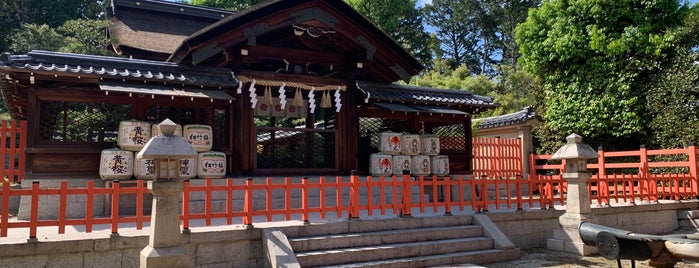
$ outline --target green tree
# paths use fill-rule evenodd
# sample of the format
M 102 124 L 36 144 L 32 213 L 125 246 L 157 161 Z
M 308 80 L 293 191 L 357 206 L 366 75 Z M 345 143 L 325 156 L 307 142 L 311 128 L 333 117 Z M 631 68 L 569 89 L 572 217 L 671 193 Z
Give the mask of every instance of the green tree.
M 93 20 L 80 19 L 76 20 L 70 20 L 55 29 L 47 25 L 25 24 L 11 36 L 12 42 L 9 47 L 10 52 L 17 54 L 24 54 L 32 50 L 43 50 L 94 55 L 115 55 L 115 53 L 105 49 L 109 41 L 104 31 L 110 22 L 103 20 Z
M 379 28 L 385 32 L 410 52 L 425 65 L 430 66 L 432 59 L 432 54 L 430 48 L 431 39 L 424 29 L 421 13 L 415 8 L 416 0 L 346 0 L 351 6 L 370 20 Z
M 689 9 L 675 0 L 547 0 L 539 8 L 531 10 L 525 23 L 516 28 L 516 40 L 520 46 L 521 62 L 525 68 L 541 78 L 543 83 L 543 104 L 546 108 L 544 116 L 546 132 L 540 137 L 546 146 L 555 146 L 563 141 L 563 137 L 572 132 L 580 134 L 592 145 L 601 145 L 609 149 L 619 149 L 636 148 L 647 141 L 649 116 L 645 103 L 648 85 L 652 83 L 650 77 L 661 70 L 673 56 L 673 48 L 677 43 L 673 29 L 680 26 Z
M 67 20 L 76 19 L 96 19 L 99 14 L 103 11 L 103 2 L 91 0 L 4 0 L 0 2 L 0 52 L 8 51 L 13 33 L 25 24 L 47 25 L 53 28 L 60 26 Z
M 9 51 L 16 54 L 24 54 L 34 49 L 56 51 L 65 45 L 66 39 L 53 28 L 45 24 L 41 25 L 31 24 L 23 24 L 11 37 L 12 41 L 9 46 Z
M 681 45 L 675 47 L 678 51 L 671 65 L 651 79 L 657 82 L 653 84 L 647 97 L 648 109 L 650 113 L 650 128 L 653 134 L 650 143 L 650 147 L 669 148 L 677 148 L 686 146 L 690 143 L 699 142 L 699 37 L 699 6 L 693 6 L 690 14 L 684 21 L 684 26 L 675 31 L 677 39 Z
M 100 20 L 79 19 L 66 21 L 64 24 L 57 28 L 57 32 L 63 35 L 66 39 L 65 44 L 58 50 L 64 52 L 84 54 L 95 55 L 106 55 L 117 56 L 114 52 L 106 49 L 107 45 L 111 43 L 112 41 L 108 39 L 105 30 L 111 23 L 107 20 Z
M 435 29 L 435 35 L 441 44 L 439 54 L 449 61 L 453 68 L 464 63 L 471 70 L 473 74 L 486 75 L 493 78 L 503 71 L 499 68 L 504 65 L 515 66 L 519 56 L 518 47 L 514 39 L 515 27 L 526 19 L 528 9 L 535 7 L 539 4 L 540 0 L 434 0 L 431 5 L 423 7 L 425 22 Z

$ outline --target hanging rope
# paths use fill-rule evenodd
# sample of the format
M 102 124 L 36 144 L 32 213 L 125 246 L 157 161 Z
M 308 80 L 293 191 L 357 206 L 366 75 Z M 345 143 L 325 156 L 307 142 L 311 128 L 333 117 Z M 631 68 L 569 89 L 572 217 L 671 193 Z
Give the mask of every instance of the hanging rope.
M 238 80 L 244 83 L 250 83 L 254 81 L 257 85 L 277 87 L 285 86 L 287 87 L 291 87 L 299 89 L 319 91 L 339 90 L 343 91 L 347 90 L 345 85 L 309 85 L 301 83 L 296 82 L 280 81 L 273 80 L 255 79 L 244 76 L 237 76 Z

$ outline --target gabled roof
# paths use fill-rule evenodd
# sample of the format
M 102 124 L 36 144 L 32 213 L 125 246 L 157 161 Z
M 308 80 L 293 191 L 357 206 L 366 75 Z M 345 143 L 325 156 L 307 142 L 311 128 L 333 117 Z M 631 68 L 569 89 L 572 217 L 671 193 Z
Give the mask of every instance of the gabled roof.
M 107 8 L 107 16 L 112 22 L 108 32 L 109 36 L 115 39 L 117 43 L 111 44 L 112 48 L 119 53 L 143 59 L 160 60 L 166 60 L 175 50 L 185 38 L 203 28 L 225 17 L 235 13 L 225 10 L 165 1 L 143 0 L 112 0 L 111 6 Z
M 517 112 L 512 113 L 498 116 L 483 118 L 474 120 L 478 129 L 483 129 L 507 126 L 524 123 L 533 120 L 541 121 L 541 117 L 534 111 L 533 107 L 529 106 Z
M 408 80 L 423 69 L 422 64 L 395 41 L 342 0 L 272 0 L 225 18 L 193 34 L 182 42 L 181 46 L 172 55 L 168 61 L 199 65 L 230 66 L 235 70 L 243 67 L 239 64 L 255 64 L 267 59 L 277 60 L 284 71 L 289 71 L 288 62 L 299 67 L 298 72 L 308 72 L 308 65 L 322 66 L 325 77 L 339 73 L 349 74 L 356 73 L 359 79 L 381 82 L 392 82 L 400 80 Z M 286 69 L 281 61 L 287 61 Z
M 427 104 L 459 108 L 459 110 L 465 110 L 471 113 L 478 113 L 498 106 L 490 97 L 480 96 L 464 90 L 441 89 L 393 84 L 377 83 L 358 81 L 356 84 L 358 89 L 362 92 L 365 102 L 414 104 L 421 105 Z

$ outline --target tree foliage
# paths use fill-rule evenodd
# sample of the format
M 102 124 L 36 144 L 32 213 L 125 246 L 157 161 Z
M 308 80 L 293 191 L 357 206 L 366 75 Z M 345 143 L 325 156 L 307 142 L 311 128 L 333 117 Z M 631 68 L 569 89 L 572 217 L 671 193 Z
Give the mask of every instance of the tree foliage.
M 349 4 L 375 24 L 379 28 L 385 32 L 410 52 L 425 65 L 430 66 L 432 61 L 432 54 L 430 48 L 430 37 L 425 30 L 420 12 L 415 8 L 416 0 L 345 0 Z
M 431 5 L 427 5 L 423 9 L 425 20 L 435 31 L 435 35 L 441 45 L 437 53 L 437 57 L 447 60 L 453 69 L 464 63 L 473 74 L 484 75 L 491 77 L 497 76 L 503 71 L 499 68 L 504 64 L 514 67 L 519 55 L 517 45 L 514 39 L 515 26 L 526 19 L 528 9 L 535 7 L 539 4 L 540 0 L 434 0 Z
M 670 148 L 683 147 L 699 141 L 699 37 L 699 6 L 695 6 L 685 20 L 684 26 L 676 30 L 676 37 L 683 46 L 676 46 L 677 53 L 673 60 L 672 64 L 665 68 L 657 75 L 651 79 L 656 82 L 650 90 L 653 94 L 648 94 L 647 99 L 650 121 L 649 125 L 653 135 L 649 142 L 651 147 Z
M 101 1 L 87 0 L 2 0 L 0 3 L 0 52 L 8 51 L 11 41 L 12 34 L 24 24 L 32 24 L 41 25 L 45 24 L 53 28 L 58 27 L 68 20 L 77 19 L 96 19 L 103 9 Z
M 11 37 L 12 42 L 9 47 L 9 51 L 18 54 L 23 54 L 33 50 L 43 50 L 95 55 L 114 55 L 116 54 L 105 49 L 106 45 L 110 42 L 103 30 L 108 26 L 109 22 L 105 20 L 96 20 L 79 19 L 66 21 L 63 25 L 53 28 L 45 24 L 40 25 L 34 24 L 23 24 Z
M 541 7 L 530 11 L 526 22 L 517 27 L 516 40 L 520 46 L 521 62 L 525 68 L 543 79 L 543 103 L 546 107 L 545 114 L 547 133 L 542 139 L 552 141 L 574 132 L 583 135 L 588 143 L 602 145 L 610 149 L 626 149 L 629 145 L 623 142 L 633 142 L 635 147 L 644 142 L 649 134 L 646 129 L 649 119 L 645 101 L 652 75 L 658 72 L 673 56 L 673 47 L 678 45 L 673 30 L 681 25 L 688 9 L 675 0 L 550 0 L 543 3 Z

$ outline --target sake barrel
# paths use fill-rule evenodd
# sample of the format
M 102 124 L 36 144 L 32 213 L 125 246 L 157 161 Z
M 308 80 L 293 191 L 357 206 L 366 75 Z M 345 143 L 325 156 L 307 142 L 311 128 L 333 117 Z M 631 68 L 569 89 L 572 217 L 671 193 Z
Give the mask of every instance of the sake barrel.
M 406 155 L 416 155 L 420 154 L 420 135 L 416 134 L 403 134 L 401 137 L 401 154 Z
M 160 136 L 161 134 L 159 126 L 159 124 L 152 124 L 151 135 L 153 137 Z M 181 136 L 183 135 L 182 126 L 178 124 L 177 123 L 176 128 L 174 134 L 177 136 Z
M 438 155 L 434 156 L 431 156 L 431 162 L 432 168 L 431 170 L 433 175 L 444 176 L 448 175 L 449 173 L 449 161 L 448 156 L 444 155 Z
M 195 151 L 200 152 L 206 152 L 211 150 L 213 142 L 213 137 L 212 130 L 211 126 L 205 125 L 200 125 L 190 124 L 183 127 L 183 136 L 190 144 Z
M 105 149 L 101 151 L 101 155 L 99 171 L 100 177 L 105 180 L 130 180 L 134 173 L 133 171 L 134 161 L 134 153 L 131 151 L 114 148 L 112 149 Z
M 370 173 L 375 176 L 390 176 L 392 173 L 392 156 L 387 154 L 381 153 L 375 153 L 370 155 Z
M 431 172 L 430 156 L 422 155 L 414 155 L 416 156 L 412 156 L 411 161 L 412 166 L 411 173 L 413 175 L 419 176 L 420 175 L 429 175 Z
M 184 179 L 191 179 L 197 177 L 197 158 L 193 157 L 172 162 L 179 165 L 176 166 L 173 163 L 171 167 L 162 167 L 160 172 L 163 172 L 159 176 L 162 178 L 177 178 L 175 171 L 179 171 L 179 178 Z M 155 179 L 155 167 L 153 159 L 137 159 L 135 162 L 134 175 L 137 179 L 144 180 L 151 180 Z
M 439 137 L 438 135 L 430 134 L 424 134 L 422 135 L 421 136 L 421 144 L 422 148 L 421 150 L 421 154 L 428 155 L 438 155 L 440 151 L 440 144 Z
M 198 154 L 197 169 L 197 174 L 199 178 L 224 178 L 226 171 L 226 156 L 223 152 L 207 151 Z
M 118 139 L 117 142 L 121 149 L 132 151 L 138 151 L 143 148 L 151 136 L 151 123 L 135 120 L 128 120 L 126 121 L 121 121 L 119 125 Z
M 393 155 L 397 155 L 401 153 L 401 133 L 391 132 L 380 132 L 379 135 L 379 151 L 383 153 Z
M 392 159 L 393 161 L 393 166 L 392 170 L 393 174 L 398 175 L 404 174 L 403 173 L 403 171 L 406 170 L 410 171 L 411 169 L 411 156 L 405 155 L 394 155 Z

